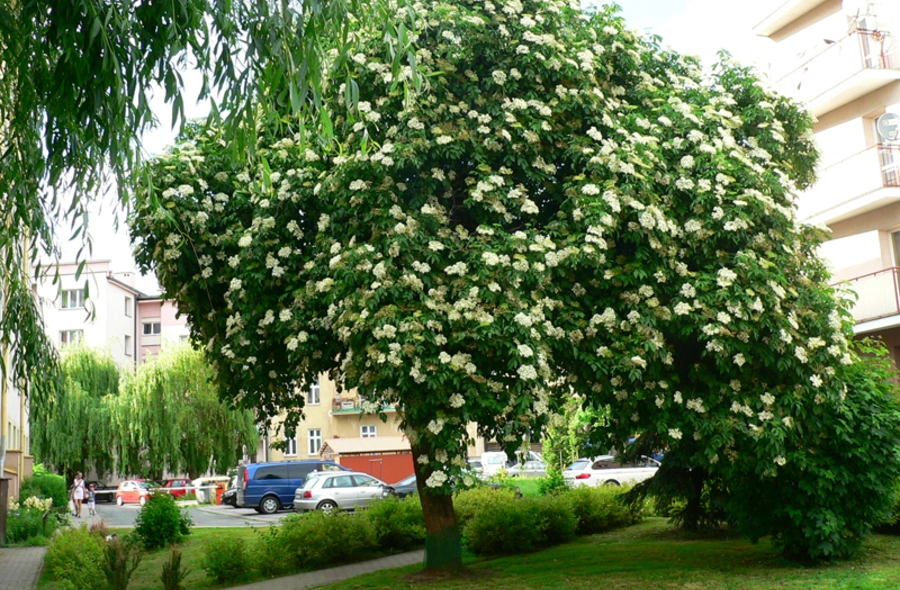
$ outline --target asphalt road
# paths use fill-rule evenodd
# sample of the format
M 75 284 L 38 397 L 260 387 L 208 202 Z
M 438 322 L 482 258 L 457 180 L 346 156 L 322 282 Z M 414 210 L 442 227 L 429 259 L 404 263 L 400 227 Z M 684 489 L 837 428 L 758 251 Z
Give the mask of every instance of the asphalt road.
M 282 511 L 272 515 L 261 515 L 253 509 L 235 508 L 228 506 L 201 505 L 187 508 L 195 527 L 218 527 L 263 526 L 280 524 L 281 518 L 291 513 L 290 511 Z M 86 504 L 83 508 L 81 519 L 73 518 L 73 525 L 78 526 L 82 521 L 91 524 L 103 520 L 108 527 L 132 527 L 140 509 L 139 504 L 126 504 L 118 507 L 115 503 L 97 503 L 97 516 L 89 518 Z

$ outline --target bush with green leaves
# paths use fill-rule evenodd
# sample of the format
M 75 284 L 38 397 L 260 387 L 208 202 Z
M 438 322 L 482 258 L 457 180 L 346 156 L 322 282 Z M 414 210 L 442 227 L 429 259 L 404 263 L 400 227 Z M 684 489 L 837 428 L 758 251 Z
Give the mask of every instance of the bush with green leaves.
M 423 545 L 425 541 L 425 530 L 424 517 L 420 501 L 416 495 L 402 499 L 390 497 L 374 502 L 359 515 L 369 521 L 375 532 L 376 542 L 379 549 L 405 550 Z
M 567 497 L 578 520 L 577 532 L 580 536 L 600 533 L 638 523 L 643 517 L 643 512 L 640 504 L 632 504 L 625 501 L 625 492 L 622 488 L 609 486 L 593 487 L 581 486 L 566 492 Z
M 208 575 L 220 583 L 232 583 L 243 580 L 253 568 L 253 564 L 248 553 L 244 539 L 240 538 L 235 539 L 224 537 L 213 537 L 206 542 L 204 549 L 203 568 Z
M 142 559 L 142 554 L 139 543 L 135 537 L 129 535 L 124 537 L 115 536 L 104 541 L 104 558 L 102 567 L 106 582 L 106 590 L 126 590 L 131 580 L 132 575 L 139 565 Z
M 463 534 L 468 548 L 478 555 L 513 554 L 528 552 L 569 541 L 575 537 L 578 521 L 566 494 L 559 494 L 534 498 L 522 498 L 500 503 L 482 505 L 465 525 L 463 529 Z
M 67 584 L 74 590 L 95 590 L 105 577 L 106 541 L 101 535 L 91 533 L 85 524 L 78 528 L 65 528 L 55 535 L 45 557 L 45 567 L 55 579 Z
M 44 499 L 34 496 L 30 496 L 19 502 L 11 502 L 7 516 L 6 542 L 10 544 L 29 545 L 45 545 L 52 534 L 61 524 L 69 522 L 68 514 L 52 508 L 53 499 Z
M 378 548 L 375 528 L 369 520 L 358 515 L 335 511 L 331 513 L 315 511 L 310 513 L 289 515 L 283 519 L 280 534 L 280 545 L 283 551 L 293 559 L 296 567 L 305 568 L 316 568 L 345 563 L 351 560 L 358 560 Z
M 164 562 L 161 577 L 164 590 L 183 590 L 182 583 L 184 579 L 190 572 L 190 570 L 184 569 L 182 565 L 182 554 L 181 550 L 173 547 L 168 560 Z
M 69 500 L 65 477 L 47 471 L 41 464 L 35 465 L 32 477 L 25 479 L 22 483 L 20 490 L 20 498 L 26 498 L 32 496 L 42 498 L 52 498 L 54 508 L 66 508 Z
M 166 546 L 178 542 L 190 533 L 190 528 L 193 524 L 186 510 L 180 509 L 175 500 L 170 494 L 159 493 L 151 495 L 146 503 L 139 512 L 135 521 L 135 532 L 142 542 L 145 548 L 150 550 Z
M 261 574 L 268 578 L 281 576 L 297 570 L 296 559 L 283 548 L 282 526 L 270 526 L 262 529 L 255 529 L 257 536 L 252 543 L 250 551 L 252 563 Z
M 502 506 L 513 502 L 518 498 L 514 490 L 505 487 L 495 488 L 485 485 L 458 492 L 454 497 L 454 507 L 458 523 L 461 530 L 476 515 L 493 506 Z

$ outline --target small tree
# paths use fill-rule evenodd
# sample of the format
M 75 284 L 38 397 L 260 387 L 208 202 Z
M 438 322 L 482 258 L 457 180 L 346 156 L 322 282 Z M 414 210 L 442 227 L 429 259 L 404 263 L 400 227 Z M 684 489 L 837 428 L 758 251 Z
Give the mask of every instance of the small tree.
M 226 156 L 224 138 L 216 128 L 197 128 L 182 145 L 156 161 L 132 221 L 141 265 L 153 269 L 184 312 L 236 401 L 270 416 L 288 408 L 288 428 L 297 424 L 304 402 L 295 390 L 325 371 L 342 386 L 356 388 L 375 412 L 383 404 L 397 406 L 412 447 L 427 529 L 428 567 L 459 567 L 459 546 L 449 482 L 465 468 L 466 424 L 514 449 L 576 393 L 585 409 L 610 409 L 610 443 L 620 449 L 637 432 L 647 444 L 669 448 L 689 464 L 722 479 L 736 492 L 729 514 L 749 535 L 771 534 L 793 554 L 817 557 L 849 554 L 890 503 L 890 486 L 899 472 L 900 422 L 893 394 L 860 378 L 866 365 L 847 348 L 852 332 L 846 305 L 827 285 L 828 273 L 814 253 L 822 233 L 796 223 L 792 193 L 810 183 L 816 158 L 809 117 L 796 104 L 767 90 L 751 72 L 725 59 L 707 76 L 690 60 L 631 34 L 611 7 L 589 15 L 559 0 L 507 0 L 501 3 L 453 0 L 396 12 L 392 25 L 406 41 L 385 53 L 382 30 L 361 24 L 351 29 L 357 53 L 341 64 L 348 76 L 323 87 L 324 111 L 336 141 L 312 142 L 303 122 L 288 118 L 291 133 L 261 123 L 260 166 L 236 167 Z M 877 431 L 869 442 L 841 435 L 848 429 Z M 766 494 L 772 484 L 804 493 Z M 420 76 L 397 61 L 411 54 Z

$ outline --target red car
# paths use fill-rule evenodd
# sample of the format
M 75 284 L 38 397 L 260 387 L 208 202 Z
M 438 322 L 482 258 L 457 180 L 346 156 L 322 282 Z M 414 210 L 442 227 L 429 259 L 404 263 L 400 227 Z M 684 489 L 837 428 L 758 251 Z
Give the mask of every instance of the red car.
M 158 488 L 157 484 L 143 480 L 137 479 L 135 480 L 126 480 L 120 483 L 115 494 L 116 502 L 120 507 L 125 503 L 138 503 L 143 506 L 151 494 Z
M 191 488 L 191 480 L 186 478 L 178 478 L 176 479 L 169 479 L 164 482 L 160 491 L 166 492 L 170 493 L 172 497 L 177 498 L 183 496 L 192 491 Z

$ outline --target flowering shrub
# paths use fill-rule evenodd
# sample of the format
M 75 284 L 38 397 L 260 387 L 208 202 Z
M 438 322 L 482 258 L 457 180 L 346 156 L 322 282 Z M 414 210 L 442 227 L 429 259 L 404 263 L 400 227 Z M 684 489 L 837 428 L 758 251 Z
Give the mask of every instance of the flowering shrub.
M 319 140 L 301 121 L 259 122 L 263 138 L 252 161 L 234 162 L 218 130 L 197 126 L 186 141 L 152 163 L 132 221 L 139 263 L 156 271 L 238 403 L 272 417 L 286 408 L 288 429 L 297 425 L 304 400 L 294 392 L 326 371 L 343 387 L 357 388 L 373 413 L 385 405 L 397 407 L 427 488 L 447 499 L 451 480 L 465 468 L 466 424 L 475 422 L 480 434 L 510 445 L 539 430 L 574 392 L 584 408 L 610 408 L 608 434 L 620 448 L 634 434 L 727 482 L 734 493 L 729 516 L 754 538 L 769 533 L 792 554 L 811 557 L 846 556 L 890 504 L 889 485 L 899 474 L 900 419 L 888 384 L 864 379 L 867 363 L 847 346 L 852 330 L 845 297 L 827 286 L 829 275 L 815 252 L 823 233 L 797 223 L 792 196 L 811 182 L 816 157 L 809 116 L 727 58 L 705 76 L 696 64 L 628 31 L 610 6 L 588 14 L 561 0 L 448 1 L 418 2 L 394 16 L 402 46 L 385 48 L 382 30 L 360 24 L 349 36 L 359 49 L 343 66 L 347 79 L 323 81 L 322 119 L 335 141 Z M 453 515 L 444 505 L 432 526 L 427 493 L 422 497 L 429 534 Z M 865 432 L 877 426 L 879 435 L 865 440 L 848 434 Z

